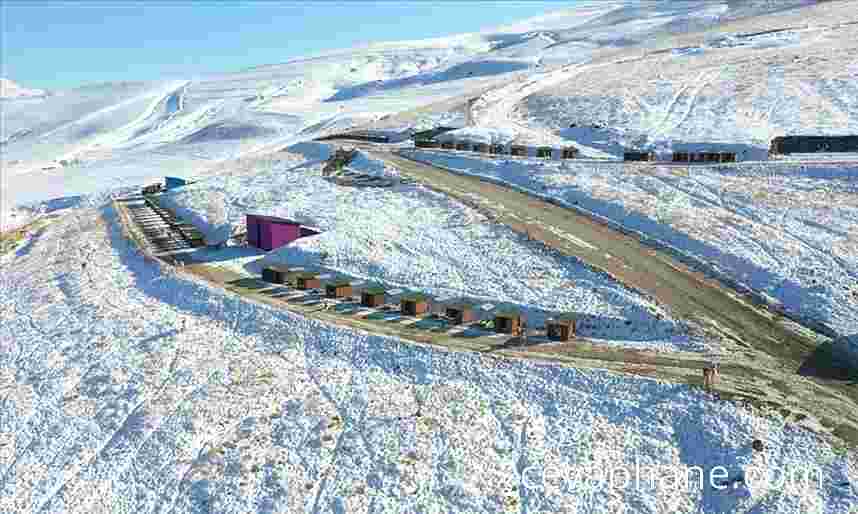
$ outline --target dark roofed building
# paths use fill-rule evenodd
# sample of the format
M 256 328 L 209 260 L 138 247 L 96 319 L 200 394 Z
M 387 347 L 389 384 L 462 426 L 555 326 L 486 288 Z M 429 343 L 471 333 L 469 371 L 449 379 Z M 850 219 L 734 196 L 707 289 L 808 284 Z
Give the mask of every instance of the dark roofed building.
M 546 320 L 547 337 L 552 340 L 557 341 L 567 341 L 575 334 L 577 317 L 574 313 L 565 313 L 550 319 Z
M 528 155 L 528 150 L 527 146 L 523 145 L 512 145 L 510 148 L 510 152 L 512 156 L 525 157 Z
M 262 271 L 262 277 L 264 281 L 279 284 L 286 284 L 288 281 L 289 270 L 287 266 L 274 264 L 265 266 Z
M 410 293 L 400 297 L 401 314 L 415 316 L 425 314 L 429 309 L 429 297 L 420 293 Z
M 770 154 L 812 153 L 847 152 L 858 152 L 858 135 L 832 136 L 821 135 L 819 136 L 807 136 L 795 135 L 793 136 L 780 136 L 773 139 L 770 146 Z
M 577 157 L 579 152 L 577 148 L 573 147 L 565 147 L 561 149 L 561 159 L 573 159 Z
M 318 274 L 310 272 L 303 272 L 296 274 L 295 279 L 296 288 L 300 290 L 304 290 L 317 289 L 320 287 L 320 282 Z
M 361 294 L 361 305 L 367 307 L 379 307 L 385 304 L 386 292 L 382 287 L 376 286 L 372 286 L 363 290 Z
M 624 161 L 655 161 L 655 154 L 652 152 L 630 151 L 626 151 L 624 154 Z
M 326 284 L 325 289 L 327 298 L 344 298 L 352 295 L 353 289 L 351 283 L 347 280 L 337 280 Z
M 690 153 L 682 151 L 676 151 L 672 153 L 672 162 L 690 162 Z
M 515 309 L 508 309 L 496 313 L 494 319 L 495 332 L 515 335 L 520 335 L 523 318 L 521 312 Z
M 475 309 L 473 305 L 465 302 L 457 303 L 446 306 L 445 311 L 445 315 L 450 319 L 452 323 L 457 325 L 474 322 L 477 318 L 475 313 Z

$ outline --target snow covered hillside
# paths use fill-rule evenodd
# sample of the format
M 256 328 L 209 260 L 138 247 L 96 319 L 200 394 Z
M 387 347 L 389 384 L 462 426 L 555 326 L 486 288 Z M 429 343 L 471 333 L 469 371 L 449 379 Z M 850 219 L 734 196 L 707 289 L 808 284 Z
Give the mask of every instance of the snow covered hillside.
M 692 389 L 651 380 L 435 350 L 339 329 L 240 300 L 145 262 L 120 233 L 113 212 L 79 209 L 46 228 L 38 238 L 5 258 L 0 284 L 0 507 L 3 512 L 222 512 L 488 512 L 608 512 L 625 505 L 637 512 L 848 513 L 858 500 L 858 462 L 802 427 L 770 413 L 739 408 Z M 685 466 L 697 466 L 706 473 L 703 487 Z M 771 482 L 750 473 L 752 469 L 769 470 Z M 751 449 L 754 439 L 765 443 L 764 453 Z M 637 468 L 643 474 L 638 485 L 630 478 Z
M 169 174 L 197 181 L 162 195 L 162 201 L 217 243 L 242 230 L 246 212 L 294 218 L 322 232 L 265 255 L 250 248 L 200 249 L 222 259 L 206 264 L 257 276 L 262 263 L 319 264 L 347 275 L 451 298 L 460 296 L 521 306 L 535 325 L 552 310 L 581 312 L 580 338 L 618 355 L 653 349 L 667 362 L 679 351 L 696 352 L 682 371 L 694 370 L 724 349 L 644 295 L 520 235 L 476 209 L 414 183 L 372 189 L 337 185 L 320 174 L 329 148 L 308 140 L 350 128 L 426 128 L 439 123 L 463 127 L 448 137 L 579 146 L 585 156 L 615 159 L 630 144 L 669 150 L 679 144 L 733 144 L 750 156 L 761 155 L 773 135 L 796 132 L 856 133 L 858 12 L 854 1 L 834 1 L 797 9 L 807 1 L 594 2 L 485 31 L 430 40 L 373 44 L 249 69 L 167 81 L 95 84 L 30 96 L 3 82 L 17 97 L 0 100 L 0 232 L 39 219 L 0 261 L 0 512 L 244 513 L 563 512 L 852 514 L 858 502 L 858 453 L 830 436 L 817 400 L 826 394 L 851 407 L 846 379 L 795 375 L 813 394 L 806 414 L 774 407 L 756 374 L 741 378 L 741 398 L 766 398 L 762 408 L 725 400 L 698 388 L 624 374 L 437 349 L 323 323 L 211 287 L 182 266 L 172 268 L 145 260 L 121 230 L 109 193 L 129 192 Z M 858 179 L 855 166 L 754 163 L 695 168 L 484 158 L 472 153 L 416 151 L 417 156 L 454 169 L 499 180 L 585 208 L 667 241 L 844 334 L 837 344 L 858 350 Z M 350 165 L 355 171 L 398 179 L 397 171 L 361 153 Z M 733 362 L 759 354 L 738 352 Z
M 508 95 L 496 92 L 505 99 L 489 103 L 484 119 L 486 125 L 512 124 L 531 137 L 578 143 L 585 150 L 603 151 L 617 157 L 625 146 L 670 151 L 676 143 L 727 143 L 744 146 L 743 151 L 765 150 L 772 137 L 787 134 L 853 134 L 858 132 L 858 60 L 858 15 L 853 2 L 826 2 L 819 5 L 733 21 L 698 33 L 666 35 L 625 51 L 598 54 L 592 62 L 533 79 L 533 84 L 523 91 Z M 590 144 L 591 132 L 610 131 L 609 146 Z M 622 24 L 617 30 L 625 35 Z
M 783 302 L 787 309 L 823 321 L 845 335 L 858 332 L 858 174 L 838 167 L 769 166 L 710 168 L 685 168 L 646 166 L 635 168 L 609 163 L 548 163 L 541 160 L 480 159 L 465 153 L 419 151 L 414 154 L 420 159 L 474 175 L 486 176 L 581 207 L 658 238 L 717 266 L 722 272 Z
M 0 78 L 0 99 L 28 98 L 31 97 L 43 96 L 47 93 L 43 90 L 35 89 L 30 89 L 23 87 L 16 83 L 6 78 Z
M 338 186 L 322 178 L 318 156 L 326 154 L 323 145 L 303 144 L 297 147 L 311 156 L 311 161 L 295 154 L 279 153 L 277 161 L 246 162 L 249 168 L 206 179 L 166 195 L 161 202 L 201 228 L 209 240 L 220 240 L 234 230 L 240 231 L 246 213 L 258 213 L 294 219 L 322 230 L 320 235 L 300 240 L 265 257 L 265 262 L 280 262 L 292 265 L 322 265 L 357 277 L 371 279 L 400 287 L 417 288 L 442 297 L 471 297 L 493 302 L 509 302 L 523 307 L 534 327 L 543 323 L 547 312 L 570 311 L 582 313 L 580 334 L 604 344 L 667 350 L 702 350 L 707 347 L 699 337 L 690 335 L 655 304 L 610 279 L 593 272 L 573 260 L 556 255 L 527 242 L 508 229 L 493 223 L 479 212 L 419 186 L 399 186 L 395 188 L 362 188 Z M 379 163 L 365 157 L 356 160 L 368 167 Z M 250 269 L 258 275 L 258 262 Z
M 539 95 L 528 100 L 536 127 L 531 129 L 513 120 L 511 111 L 522 108 L 518 101 L 553 84 L 560 84 L 596 63 L 609 63 L 623 52 L 639 55 L 639 45 L 661 44 L 690 30 L 714 29 L 719 23 L 738 18 L 734 23 L 751 23 L 754 14 L 796 5 L 802 2 L 759 3 L 728 1 L 722 2 L 642 3 L 638 5 L 598 2 L 475 33 L 420 41 L 381 43 L 228 73 L 214 73 L 181 81 L 95 84 L 36 98 L 3 101 L 2 161 L 5 173 L 4 206 L 37 202 L 60 196 L 88 193 L 174 174 L 188 177 L 205 174 L 212 164 L 242 155 L 263 152 L 353 126 L 391 123 L 404 113 L 422 112 L 424 119 L 445 120 L 443 105 L 454 106 L 483 95 L 485 102 L 476 104 L 474 122 L 499 129 L 512 128 L 543 139 L 557 138 L 551 131 L 568 121 L 554 95 Z M 840 104 L 849 104 L 848 92 L 834 82 L 826 95 L 842 94 Z M 820 29 L 814 31 L 813 41 L 830 39 L 841 32 Z M 618 73 L 610 66 L 582 74 L 592 78 Z M 688 77 L 666 76 L 659 91 L 665 91 L 671 81 L 680 84 Z M 743 54 L 758 50 L 741 46 L 718 53 Z M 839 55 L 849 55 L 846 39 Z M 680 116 L 683 100 L 678 98 L 676 107 Z M 837 38 L 826 43 L 833 51 Z M 404 116 L 412 125 L 415 116 Z

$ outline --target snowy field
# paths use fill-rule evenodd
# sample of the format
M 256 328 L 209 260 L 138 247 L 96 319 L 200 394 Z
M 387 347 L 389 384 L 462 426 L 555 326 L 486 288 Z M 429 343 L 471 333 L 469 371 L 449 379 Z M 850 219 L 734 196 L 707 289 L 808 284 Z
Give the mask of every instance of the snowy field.
M 721 167 L 689 168 L 644 165 L 636 167 L 610 163 L 599 164 L 517 159 L 481 159 L 463 152 L 415 151 L 416 158 L 468 173 L 495 179 L 574 204 L 655 237 L 718 266 L 722 272 L 783 302 L 787 309 L 823 321 L 843 335 L 858 334 L 858 172 L 855 168 L 788 165 L 749 165 Z
M 763 412 L 736 407 L 689 388 L 635 378 L 438 351 L 335 328 L 241 301 L 145 263 L 118 232 L 113 212 L 105 211 L 107 226 L 88 208 L 51 225 L 39 238 L 5 258 L 0 288 L 0 402 L 0 504 L 3 512 L 222 512 L 587 512 L 719 512 L 848 513 L 858 500 L 856 458 L 828 446 L 810 431 Z M 748 466 L 769 470 L 771 481 L 752 481 Z M 697 473 L 679 466 L 700 466 L 707 479 L 699 490 Z M 640 468 L 640 485 L 622 477 Z M 750 448 L 755 438 L 765 442 L 764 453 Z M 745 484 L 733 481 L 745 471 Z
M 830 2 L 816 6 L 741 20 L 700 33 L 662 38 L 648 47 L 632 49 L 533 80 L 534 85 L 520 94 L 512 90 L 501 100 L 489 102 L 484 117 L 485 126 L 517 126 L 522 133 L 579 145 L 585 154 L 622 156 L 622 147 L 643 147 L 668 152 L 687 142 L 707 146 L 729 144 L 742 152 L 764 154 L 772 137 L 788 134 L 855 134 L 858 130 L 858 60 L 858 15 L 853 2 Z
M 356 277 L 377 280 L 394 286 L 419 289 L 443 297 L 469 297 L 516 304 L 525 309 L 532 326 L 541 326 L 547 311 L 576 311 L 585 317 L 580 333 L 603 343 L 639 348 L 703 351 L 708 346 L 654 303 L 574 261 L 529 243 L 507 228 L 495 224 L 475 210 L 418 186 L 399 186 L 392 188 L 358 188 L 338 186 L 322 178 L 318 158 L 328 152 L 323 145 L 303 144 L 296 147 L 307 155 L 283 154 L 283 161 L 248 163 L 248 169 L 210 178 L 166 195 L 161 202 L 202 228 L 209 240 L 220 240 L 232 231 L 241 231 L 246 212 L 282 216 L 322 230 L 320 235 L 302 239 L 265 257 L 265 262 L 283 262 L 294 265 L 322 265 Z M 355 162 L 359 170 L 377 168 L 381 164 L 361 154 Z
M 4 80 L 0 85 L 0 231 L 55 214 L 0 261 L 0 512 L 161 513 L 563 512 L 852 514 L 858 502 L 858 455 L 831 446 L 813 432 L 815 420 L 796 421 L 714 399 L 697 389 L 628 376 L 443 352 L 323 324 L 246 302 L 144 261 L 119 231 L 115 215 L 105 204 L 108 192 L 129 192 L 169 174 L 200 181 L 166 196 L 166 201 L 217 241 L 242 228 L 245 212 L 285 216 L 323 231 L 264 257 L 269 261 L 318 263 L 353 276 L 448 296 L 462 295 L 521 305 L 535 321 L 547 311 L 578 310 L 596 321 L 581 332 L 596 343 L 634 348 L 703 351 L 710 342 L 642 296 L 568 259 L 546 251 L 465 206 L 416 186 L 379 189 L 338 187 L 320 176 L 327 147 L 305 141 L 346 129 L 454 125 L 470 138 L 579 146 L 584 156 L 616 158 L 624 146 L 649 145 L 666 151 L 678 144 L 734 144 L 751 155 L 764 151 L 770 137 L 787 133 L 856 133 L 858 16 L 851 1 L 828 2 L 801 10 L 786 9 L 806 1 L 766 2 L 728 0 L 648 3 L 595 2 L 486 31 L 423 41 L 380 43 L 250 69 L 167 81 L 93 84 L 66 91 L 37 91 Z M 783 301 L 788 309 L 818 317 L 858 344 L 858 195 L 855 168 L 788 165 L 691 169 L 499 160 L 424 152 L 435 163 L 498 179 L 590 209 L 713 261 L 725 272 Z M 726 474 L 699 489 L 681 466 L 701 466 L 710 479 L 722 465 Z M 352 164 L 355 171 L 395 177 L 395 173 L 363 155 Z M 256 258 L 220 262 L 249 274 L 259 272 Z M 656 482 L 625 483 L 636 461 Z M 818 467 L 823 483 L 795 481 L 810 466 Z M 767 484 L 744 467 L 767 468 L 776 480 Z M 620 484 L 600 483 L 605 471 L 619 468 Z

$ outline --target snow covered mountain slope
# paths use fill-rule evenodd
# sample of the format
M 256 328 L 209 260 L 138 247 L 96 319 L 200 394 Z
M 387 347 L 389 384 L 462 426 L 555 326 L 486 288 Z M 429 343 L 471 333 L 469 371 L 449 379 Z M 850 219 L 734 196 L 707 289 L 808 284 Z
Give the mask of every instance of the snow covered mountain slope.
M 623 146 L 639 146 L 669 151 L 675 143 L 699 142 L 740 144 L 750 151 L 767 148 L 769 140 L 777 135 L 806 133 L 847 134 L 858 133 L 858 90 L 854 85 L 858 76 L 858 15 L 853 2 L 834 2 L 732 21 L 698 33 L 665 35 L 629 50 L 600 55 L 591 63 L 534 78 L 525 90 L 509 95 L 496 91 L 501 100 L 489 99 L 483 121 L 486 125 L 512 124 L 531 137 L 579 143 L 585 151 L 601 149 L 588 147 L 588 130 L 597 127 L 614 131 L 611 139 L 619 144 L 610 153 L 616 156 Z
M 24 98 L 44 96 L 47 93 L 43 90 L 35 89 L 28 89 L 8 79 L 0 78 L 0 99 L 5 99 Z
M 13 205 L 114 187 L 171 173 L 187 176 L 203 174 L 211 163 L 269 150 L 351 126 L 393 122 L 397 114 L 457 100 L 461 102 L 488 91 L 488 106 L 476 106 L 487 113 L 476 120 L 482 125 L 522 127 L 510 120 L 510 114 L 527 95 L 565 81 L 576 73 L 579 65 L 604 61 L 648 47 L 688 31 L 716 27 L 724 21 L 798 3 L 696 2 L 631 4 L 599 2 L 476 33 L 420 41 L 379 43 L 237 72 L 190 77 L 187 81 L 103 84 L 59 92 L 47 98 L 4 100 L 3 166 L 9 177 L 28 176 L 26 180 L 8 180 L 4 185 L 5 204 Z M 542 100 L 534 97 L 533 118 L 552 130 L 563 117 L 551 95 Z M 514 90 L 496 89 L 512 82 Z M 522 91 L 516 80 L 526 81 Z M 538 130 L 545 138 L 550 130 Z
M 88 207 L 60 219 L 5 262 L 0 281 L 0 512 L 135 513 L 345 512 L 351 514 L 387 512 L 562 512 L 721 513 L 848 514 L 858 501 L 856 457 L 833 447 L 806 428 L 767 411 L 741 407 L 692 388 L 641 378 L 444 351 L 342 329 L 255 304 L 205 286 L 187 275 L 157 269 L 129 247 L 111 211 Z M 765 443 L 763 452 L 752 449 L 755 439 Z
M 213 235 L 229 233 L 249 210 L 298 218 L 325 231 L 265 257 L 271 261 L 325 262 L 341 272 L 440 293 L 502 299 L 534 312 L 569 308 L 610 323 L 602 334 L 582 326 L 583 336 L 616 347 L 700 350 L 700 340 L 647 299 L 573 262 L 537 248 L 456 201 L 418 187 L 366 191 L 334 186 L 318 174 L 325 148 L 305 140 L 356 125 L 397 127 L 474 119 L 464 134 L 576 143 L 592 155 L 615 156 L 618 147 L 652 132 L 659 141 L 715 137 L 705 118 L 720 116 L 730 94 L 771 116 L 741 115 L 731 135 L 758 149 L 765 134 L 802 129 L 850 130 L 854 97 L 848 81 L 856 67 L 849 55 L 852 13 L 846 1 L 765 15 L 792 2 L 726 1 L 636 5 L 601 2 L 474 34 L 417 42 L 377 44 L 254 69 L 167 82 L 93 85 L 45 96 L 2 101 L 2 208 L 36 202 L 36 211 L 15 208 L 15 225 L 40 213 L 57 212 L 0 259 L 0 512 L 268 513 L 563 512 L 851 514 L 858 501 L 858 454 L 831 441 L 813 415 L 739 405 L 694 388 L 631 375 L 647 371 L 637 365 L 624 375 L 430 348 L 322 323 L 209 287 L 182 268 L 159 267 L 143 259 L 123 233 L 106 193 L 132 190 L 166 174 L 200 180 L 165 196 L 172 207 Z M 445 162 L 584 205 L 695 249 L 798 306 L 807 305 L 845 331 L 855 331 L 854 309 L 832 282 L 855 275 L 855 179 L 788 164 L 773 175 L 764 167 L 705 169 L 691 177 L 672 167 L 639 168 L 489 159 L 449 153 Z M 814 52 L 803 70 L 833 82 L 828 88 L 784 76 L 784 90 L 821 102 L 822 122 L 808 108 L 792 121 L 787 96 L 755 90 L 753 62 L 774 62 L 799 47 Z M 577 86 L 591 96 L 623 94 L 623 80 L 632 88 L 623 101 L 642 103 L 627 112 L 575 100 Z M 568 125 L 603 113 L 611 122 L 598 132 L 568 131 Z M 721 96 L 721 75 L 697 77 L 723 61 L 737 86 Z M 381 166 L 363 157 L 354 166 L 385 174 Z M 654 71 L 663 58 L 685 64 L 665 65 L 663 79 Z M 793 24 L 807 29 L 757 34 Z M 258 274 L 255 260 L 242 270 Z

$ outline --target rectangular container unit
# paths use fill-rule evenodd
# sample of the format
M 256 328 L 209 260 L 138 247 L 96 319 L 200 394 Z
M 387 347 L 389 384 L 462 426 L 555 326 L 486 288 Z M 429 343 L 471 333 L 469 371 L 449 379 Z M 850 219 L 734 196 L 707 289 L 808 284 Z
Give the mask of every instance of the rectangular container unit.
M 576 328 L 576 315 L 568 313 L 547 320 L 546 323 L 547 336 L 550 340 L 557 341 L 568 341 L 575 334 Z
M 551 147 L 547 147 L 543 146 L 536 149 L 536 154 L 538 158 L 551 159 L 553 158 L 553 150 Z
M 289 270 L 286 266 L 278 265 L 270 265 L 263 268 L 262 273 L 262 279 L 267 282 L 279 284 L 284 284 L 288 283 L 288 278 Z
M 632 151 L 630 152 L 624 152 L 624 161 L 632 161 L 647 162 L 655 160 L 655 154 L 651 152 L 638 152 Z
M 452 324 L 459 325 L 469 323 L 476 321 L 475 311 L 473 305 L 464 303 L 448 305 L 445 309 L 445 315 L 450 319 Z
M 496 332 L 513 335 L 519 335 L 521 331 L 522 319 L 522 314 L 518 311 L 505 311 L 496 313 L 494 320 L 494 327 Z
M 361 292 L 361 305 L 365 307 L 379 307 L 385 304 L 386 292 L 384 289 L 377 287 L 370 287 Z
M 843 136 L 782 136 L 774 138 L 771 143 L 769 153 L 774 154 L 809 153 L 819 153 L 858 152 L 858 135 L 847 135 Z
M 345 280 L 334 281 L 325 285 L 326 296 L 329 298 L 342 298 L 351 296 L 353 291 L 351 283 Z
M 523 157 L 528 157 L 528 148 L 523 145 L 512 145 L 510 149 L 510 153 L 512 156 Z
M 402 297 L 400 300 L 400 307 L 402 315 L 418 316 L 427 313 L 429 309 L 428 297 L 421 294 L 410 294 Z
M 571 147 L 566 147 L 561 149 L 561 159 L 573 159 L 577 157 L 578 153 L 577 148 Z
M 672 159 L 673 162 L 690 162 L 690 156 L 688 152 L 673 152 Z
M 297 289 L 302 290 L 307 290 L 316 289 L 320 288 L 320 280 L 317 274 L 313 273 L 305 272 L 298 274 L 295 278 L 295 285 Z
M 246 217 L 247 233 L 247 239 L 248 245 L 268 251 L 281 247 L 301 237 L 301 225 L 293 221 L 275 217 L 248 214 Z
M 720 162 L 725 163 L 731 163 L 736 162 L 737 158 L 737 157 L 736 153 L 730 152 L 721 152 L 720 155 Z

